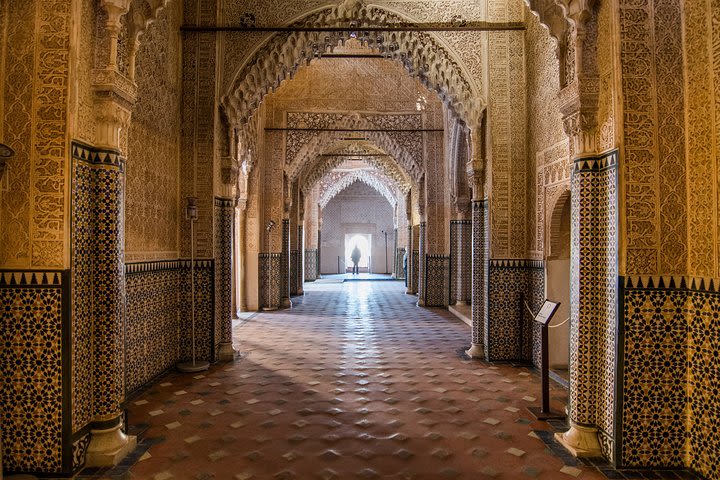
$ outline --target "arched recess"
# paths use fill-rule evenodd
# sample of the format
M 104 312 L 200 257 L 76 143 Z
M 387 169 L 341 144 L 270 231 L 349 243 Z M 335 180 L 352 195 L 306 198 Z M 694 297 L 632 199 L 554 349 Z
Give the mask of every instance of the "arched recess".
M 399 15 L 386 11 L 380 7 L 365 5 L 362 0 L 345 0 L 339 5 L 307 16 L 292 25 L 353 28 L 358 27 L 357 37 L 363 45 L 379 52 L 388 58 L 401 62 L 410 75 L 418 77 L 423 84 L 436 92 L 442 101 L 468 125 L 476 125 L 485 102 L 479 92 L 474 91 L 470 82 L 465 79 L 458 60 L 442 46 L 435 36 L 422 32 L 363 32 L 362 27 L 366 25 L 379 25 L 409 21 Z M 222 103 L 230 116 L 240 125 L 248 120 L 268 93 L 275 90 L 284 79 L 292 77 L 299 67 L 329 52 L 348 38 L 350 34 L 345 32 L 292 32 L 274 35 L 239 67 L 229 91 L 223 96 Z
M 546 247 L 547 253 L 545 261 L 546 287 L 546 298 L 560 302 L 560 306 L 555 316 L 554 324 L 559 324 L 570 317 L 570 264 L 571 194 L 569 186 L 555 197 L 555 201 L 550 203 L 550 217 L 548 222 Z M 566 378 L 569 360 L 570 324 L 568 320 L 564 325 L 549 329 L 549 359 L 550 367 L 558 372 L 562 376 Z
M 364 183 L 378 191 L 382 196 L 386 198 L 392 207 L 394 208 L 398 202 L 398 192 L 393 192 L 392 188 L 383 177 L 371 171 L 365 170 L 355 170 L 346 172 L 331 172 L 317 182 L 320 187 L 320 193 L 319 202 L 320 208 L 324 208 L 330 200 L 354 182 L 359 181 Z

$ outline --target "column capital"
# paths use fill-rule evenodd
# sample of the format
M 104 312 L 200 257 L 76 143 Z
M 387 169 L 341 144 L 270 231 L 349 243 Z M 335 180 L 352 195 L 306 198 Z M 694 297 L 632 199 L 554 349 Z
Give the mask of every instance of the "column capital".
M 596 153 L 595 139 L 596 135 L 599 88 L 599 80 L 592 76 L 580 75 L 559 92 L 560 109 L 562 116 L 564 129 L 570 140 L 571 157 L 576 158 L 580 156 Z

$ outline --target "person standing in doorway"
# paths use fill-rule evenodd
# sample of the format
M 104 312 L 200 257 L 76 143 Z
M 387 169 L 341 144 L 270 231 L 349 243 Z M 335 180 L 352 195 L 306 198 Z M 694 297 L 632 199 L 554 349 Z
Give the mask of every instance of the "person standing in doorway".
M 351 259 L 353 263 L 353 268 L 352 273 L 355 274 L 359 274 L 359 264 L 358 266 L 361 256 L 361 252 L 359 248 L 355 245 L 353 250 L 351 254 Z

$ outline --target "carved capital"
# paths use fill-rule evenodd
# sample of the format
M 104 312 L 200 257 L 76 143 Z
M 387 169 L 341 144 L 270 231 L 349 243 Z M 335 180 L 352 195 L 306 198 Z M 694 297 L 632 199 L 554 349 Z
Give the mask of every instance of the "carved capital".
M 108 148 L 120 151 L 120 133 L 122 128 L 128 128 L 131 115 L 131 111 L 123 103 L 118 101 L 110 92 L 103 91 L 96 92 L 95 105 L 96 135 L 95 146 Z
M 595 140 L 597 124 L 597 119 L 599 88 L 599 81 L 595 78 L 582 76 L 560 91 L 559 96 L 561 113 L 563 117 L 563 123 L 564 129 L 570 140 L 570 148 L 572 157 L 595 153 L 596 149 Z
M 486 174 L 485 162 L 468 161 L 466 165 L 466 172 L 469 184 L 472 189 L 472 200 L 480 200 L 484 199 Z

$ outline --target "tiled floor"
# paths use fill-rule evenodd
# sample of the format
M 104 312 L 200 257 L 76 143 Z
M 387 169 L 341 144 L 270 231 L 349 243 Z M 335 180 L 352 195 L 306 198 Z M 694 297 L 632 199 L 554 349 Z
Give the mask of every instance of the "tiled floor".
M 469 345 L 470 329 L 446 311 L 415 307 L 416 297 L 404 295 L 402 282 L 349 282 L 338 284 L 305 284 L 305 297 L 293 299 L 294 309 L 255 315 L 234 330 L 235 344 L 244 356 L 234 363 L 216 366 L 201 376 L 172 373 L 129 403 L 129 422 L 150 424 L 145 437 L 159 439 L 130 471 L 132 479 L 327 479 L 378 478 L 409 479 L 477 478 L 604 479 L 595 469 L 567 467 L 532 433 L 534 429 L 549 429 L 546 423 L 533 421 L 524 407 L 539 403 L 539 379 L 524 369 L 464 359 L 457 353 Z M 560 397 L 564 391 L 557 389 L 552 394 Z

